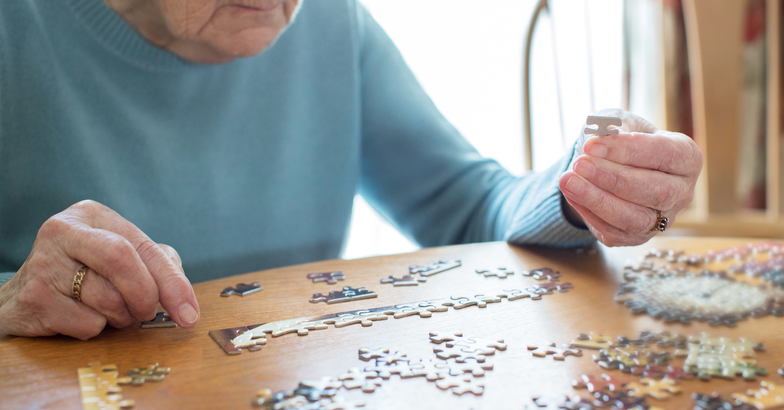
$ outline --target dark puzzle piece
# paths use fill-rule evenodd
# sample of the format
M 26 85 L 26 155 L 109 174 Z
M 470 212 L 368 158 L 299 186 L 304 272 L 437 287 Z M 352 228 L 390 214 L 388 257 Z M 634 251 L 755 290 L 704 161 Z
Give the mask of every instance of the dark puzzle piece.
M 379 295 L 363 287 L 355 289 L 347 286 L 341 291 L 331 291 L 326 296 L 320 293 L 315 293 L 310 300 L 311 303 L 325 302 L 328 304 L 340 303 L 355 300 L 367 299 L 371 298 L 375 298 Z
M 223 290 L 220 294 L 221 297 L 228 297 L 232 295 L 244 296 L 250 294 L 263 290 L 259 282 L 254 282 L 250 284 L 239 283 L 234 287 L 228 287 Z
M 619 117 L 603 116 L 588 116 L 586 120 L 586 126 L 583 133 L 587 135 L 591 134 L 600 136 L 615 135 L 619 133 L 618 129 L 610 129 L 609 126 L 615 126 L 619 127 L 622 126 L 622 121 Z M 592 125 L 596 125 L 596 128 L 590 127 Z
M 409 273 L 414 274 L 418 273 L 422 276 L 426 277 L 451 269 L 461 266 L 461 260 L 439 260 L 438 262 L 434 262 L 423 266 L 411 265 L 409 268 Z
M 312 279 L 312 283 L 324 282 L 331 285 L 336 283 L 345 279 L 345 274 L 341 271 L 337 271 L 333 272 L 313 273 L 307 274 L 307 279 Z
M 168 328 L 177 327 L 177 325 L 169 315 L 168 313 L 164 312 L 157 312 L 155 318 L 150 321 L 143 321 L 141 324 L 141 328 L 145 329 L 152 328 Z

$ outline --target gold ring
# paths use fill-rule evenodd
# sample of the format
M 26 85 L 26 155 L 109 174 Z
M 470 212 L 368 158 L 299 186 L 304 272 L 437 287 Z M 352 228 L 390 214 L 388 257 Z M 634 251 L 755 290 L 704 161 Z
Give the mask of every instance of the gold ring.
M 81 301 L 81 287 L 82 281 L 84 277 L 87 272 L 88 268 L 85 266 L 78 270 L 73 280 L 72 293 L 72 298 L 77 301 Z
M 657 219 L 653 227 L 649 232 L 665 232 L 668 226 L 669 219 L 663 215 L 661 211 L 656 210 L 656 214 Z

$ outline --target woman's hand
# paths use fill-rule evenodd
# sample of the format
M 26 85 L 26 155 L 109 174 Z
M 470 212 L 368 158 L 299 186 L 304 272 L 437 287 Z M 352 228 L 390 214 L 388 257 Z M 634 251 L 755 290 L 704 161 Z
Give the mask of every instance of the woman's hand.
M 604 110 L 597 115 L 620 117 L 623 122 L 618 135 L 590 137 L 583 146 L 585 154 L 574 159 L 570 170 L 561 175 L 559 186 L 566 200 L 581 217 L 587 226 L 598 240 L 608 246 L 623 246 L 638 245 L 646 242 L 657 232 L 650 232 L 657 220 L 657 210 L 668 218 L 670 226 L 678 213 L 692 202 L 696 182 L 702 167 L 702 154 L 692 139 L 683 134 L 658 130 L 647 121 L 630 113 L 619 110 Z
M 181 261 L 176 251 L 169 246 L 155 243 L 134 225 L 104 205 L 89 200 L 77 203 L 46 221 L 40 229 L 29 256 L 17 273 L 0 288 L 0 335 L 37 336 L 62 334 L 85 340 L 99 334 L 107 323 L 114 327 L 126 327 L 134 320 L 151 320 L 155 315 L 159 302 L 179 326 L 186 328 L 194 327 L 199 321 L 199 307 L 192 287 L 181 268 Z M 88 268 L 81 285 L 81 302 L 72 298 L 72 287 L 76 272 L 84 266 Z

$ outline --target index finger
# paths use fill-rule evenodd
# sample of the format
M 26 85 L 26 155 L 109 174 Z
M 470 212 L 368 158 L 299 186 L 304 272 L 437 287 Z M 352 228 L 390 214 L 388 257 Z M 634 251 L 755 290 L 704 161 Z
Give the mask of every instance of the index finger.
M 699 149 L 692 139 L 683 134 L 664 131 L 657 131 L 653 134 L 633 132 L 607 136 L 593 137 L 585 141 L 584 152 L 592 157 L 603 158 L 619 164 L 660 171 L 670 174 L 685 176 L 697 176 L 702 168 L 702 155 Z

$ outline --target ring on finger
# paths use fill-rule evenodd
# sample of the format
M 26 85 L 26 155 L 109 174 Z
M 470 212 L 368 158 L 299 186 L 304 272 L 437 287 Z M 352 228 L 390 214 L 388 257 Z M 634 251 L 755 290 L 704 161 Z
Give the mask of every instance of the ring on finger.
M 82 281 L 84 277 L 87 272 L 88 268 L 85 266 L 78 270 L 73 280 L 72 291 L 72 298 L 76 301 L 81 301 L 81 287 Z
M 668 226 L 669 222 L 669 218 L 664 216 L 660 210 L 656 210 L 656 221 L 653 226 L 649 232 L 665 232 Z

